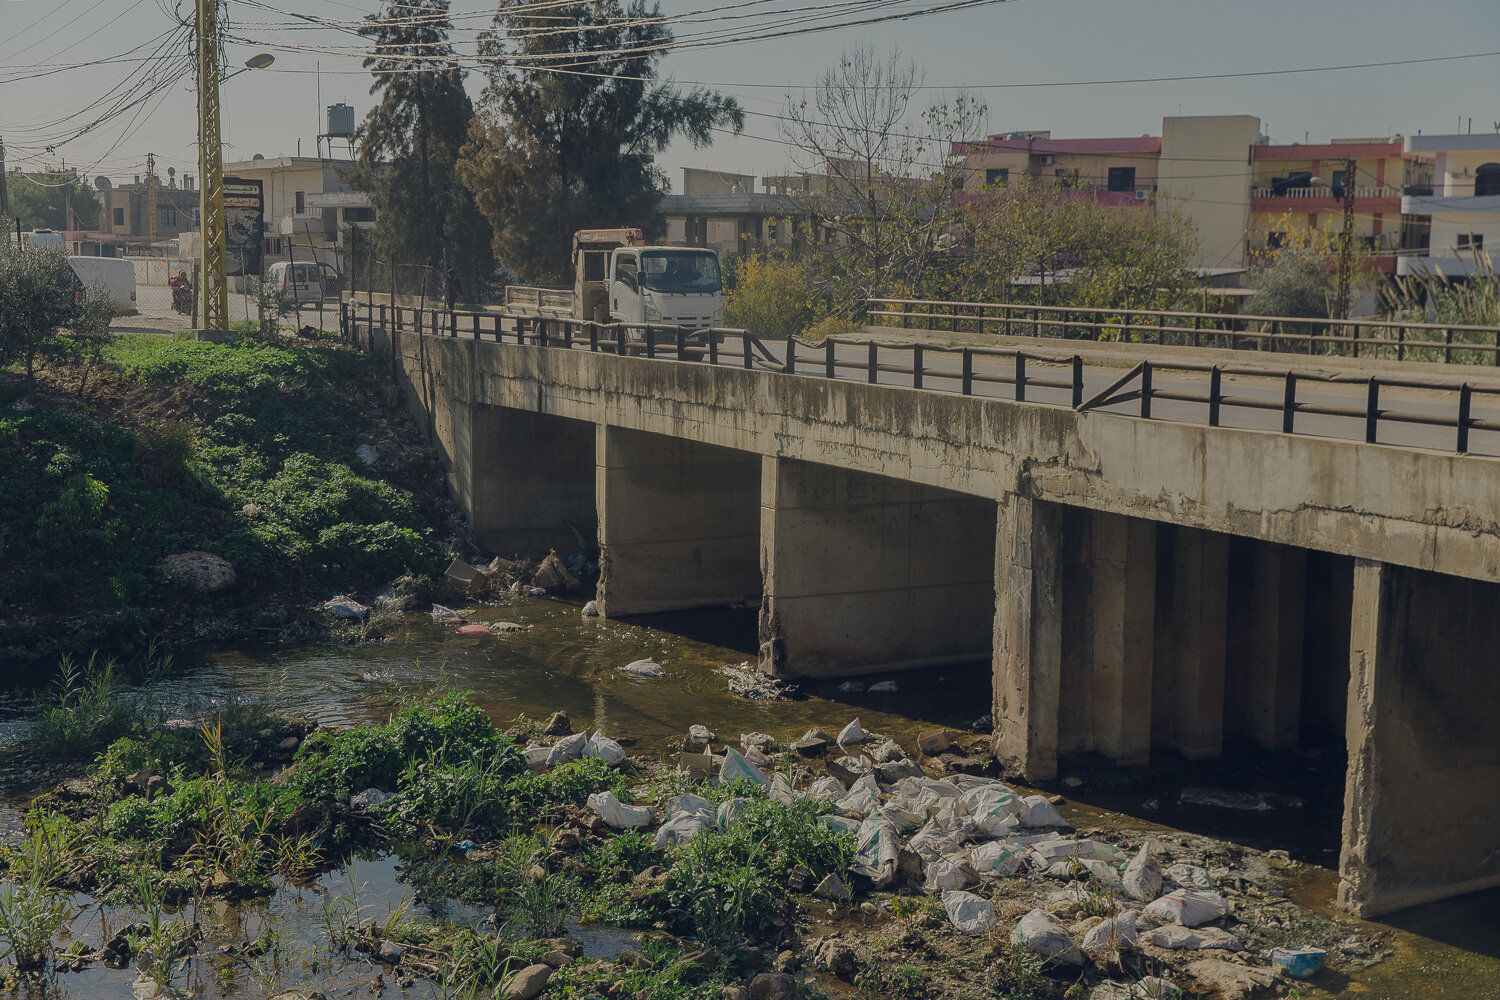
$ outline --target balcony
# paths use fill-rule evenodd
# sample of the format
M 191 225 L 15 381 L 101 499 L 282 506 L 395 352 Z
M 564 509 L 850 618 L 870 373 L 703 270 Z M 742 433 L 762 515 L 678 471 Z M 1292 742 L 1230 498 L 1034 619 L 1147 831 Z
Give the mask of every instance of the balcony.
M 1500 195 L 1470 196 L 1409 196 L 1401 198 L 1401 210 L 1403 214 L 1428 215 L 1443 213 L 1500 213 Z
M 1254 186 L 1251 190 L 1251 199 L 1282 200 L 1326 200 L 1341 201 L 1343 196 L 1342 187 L 1319 186 L 1291 187 Z M 1356 202 L 1360 200 L 1397 199 L 1403 196 L 1402 188 L 1389 186 L 1360 186 L 1353 189 Z

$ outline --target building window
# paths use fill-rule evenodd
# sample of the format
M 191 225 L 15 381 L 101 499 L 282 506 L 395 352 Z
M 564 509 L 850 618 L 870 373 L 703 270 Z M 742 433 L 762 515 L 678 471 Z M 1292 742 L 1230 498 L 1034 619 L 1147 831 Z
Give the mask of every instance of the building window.
M 1341 200 L 1344 196 L 1344 192 L 1347 179 L 1347 174 L 1345 170 L 1334 170 L 1332 174 L 1331 192 L 1333 197 Z
M 1135 186 L 1135 167 L 1109 167 L 1108 172 L 1108 191 L 1115 192 L 1132 191 Z
M 125 224 L 125 213 L 123 208 L 113 208 L 113 224 L 117 227 L 123 227 Z
M 1008 178 L 1009 172 L 1008 168 L 994 168 L 985 170 L 985 181 L 986 185 L 1003 184 L 1008 183 Z
M 1475 250 L 1482 249 L 1484 244 L 1484 233 L 1461 233 L 1457 235 L 1457 249 L 1462 250 L 1466 249 Z
M 300 215 L 304 215 L 306 210 L 305 201 L 305 192 L 299 191 L 295 193 L 295 214 Z
M 160 222 L 163 227 L 172 227 L 176 225 L 176 210 L 174 206 L 166 206 L 160 209 Z
M 1500 163 L 1487 163 L 1477 168 L 1475 182 L 1475 197 L 1500 195 Z
M 1285 233 L 1281 232 L 1269 232 L 1267 235 L 1266 247 L 1273 250 L 1282 248 L 1285 244 Z
M 375 221 L 375 211 L 373 207 L 363 206 L 365 207 L 348 207 L 343 210 L 343 218 L 346 223 L 371 223 Z

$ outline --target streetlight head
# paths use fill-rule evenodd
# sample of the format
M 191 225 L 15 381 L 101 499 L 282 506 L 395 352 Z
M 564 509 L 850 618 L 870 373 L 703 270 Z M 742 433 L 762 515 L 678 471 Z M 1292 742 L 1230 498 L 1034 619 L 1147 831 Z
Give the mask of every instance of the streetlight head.
M 244 64 L 247 69 L 253 69 L 257 70 L 267 68 L 273 64 L 275 60 L 274 54 L 266 53 L 259 53 L 246 60 Z

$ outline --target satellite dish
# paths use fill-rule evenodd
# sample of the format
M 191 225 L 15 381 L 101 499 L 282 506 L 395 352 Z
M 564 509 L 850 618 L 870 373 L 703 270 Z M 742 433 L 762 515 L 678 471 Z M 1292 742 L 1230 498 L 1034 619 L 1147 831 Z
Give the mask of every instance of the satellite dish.
M 257 153 L 252 156 L 252 161 L 256 161 L 263 160 L 264 158 L 263 154 Z
M 176 173 L 175 167 L 168 166 L 167 173 L 170 179 L 171 178 L 175 177 Z
M 94 185 L 98 191 L 106 191 L 111 189 L 112 183 L 107 176 L 100 175 L 96 177 Z

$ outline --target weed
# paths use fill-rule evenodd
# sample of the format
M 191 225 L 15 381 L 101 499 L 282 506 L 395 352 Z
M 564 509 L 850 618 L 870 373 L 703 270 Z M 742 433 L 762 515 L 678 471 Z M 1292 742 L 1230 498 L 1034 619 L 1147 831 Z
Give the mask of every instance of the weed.
M 90 756 L 122 736 L 146 727 L 149 717 L 145 698 L 128 695 L 120 689 L 117 662 L 111 658 L 101 659 L 94 653 L 81 666 L 65 654 L 59 662 L 56 679 L 47 695 L 35 707 L 30 739 L 38 753 L 54 760 L 73 760 Z
M 527 938 L 543 938 L 561 933 L 565 920 L 579 901 L 580 889 L 576 880 L 562 873 L 548 873 L 523 880 L 511 897 L 512 914 L 506 929 L 520 929 Z
M 22 858 L 25 875 L 18 879 L 13 869 L 10 879 L 0 884 L 0 961 L 10 958 L 19 972 L 30 972 L 45 968 L 53 949 L 52 942 L 61 930 L 70 924 L 75 914 L 70 905 L 56 894 L 48 883 L 56 872 L 58 860 L 53 852 L 54 840 L 44 832 L 38 830 L 27 842 Z

